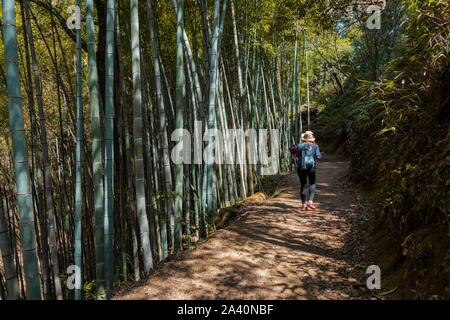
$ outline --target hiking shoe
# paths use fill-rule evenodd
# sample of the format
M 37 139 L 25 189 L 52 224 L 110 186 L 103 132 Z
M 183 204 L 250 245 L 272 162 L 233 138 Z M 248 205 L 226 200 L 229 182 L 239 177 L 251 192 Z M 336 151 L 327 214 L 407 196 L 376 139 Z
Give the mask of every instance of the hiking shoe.
M 311 202 L 307 204 L 307 208 L 308 207 L 314 210 L 315 209 L 317 208 L 315 207 L 314 203 L 311 203 Z

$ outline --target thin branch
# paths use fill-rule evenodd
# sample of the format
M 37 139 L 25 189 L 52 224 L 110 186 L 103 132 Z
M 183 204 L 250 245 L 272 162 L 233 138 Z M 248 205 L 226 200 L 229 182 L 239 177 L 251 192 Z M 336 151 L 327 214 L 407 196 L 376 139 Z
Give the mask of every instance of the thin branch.
M 38 0 L 28 0 L 31 2 L 44 9 L 55 16 L 59 22 L 62 28 L 65 32 L 72 40 L 72 41 L 76 43 L 76 32 L 68 28 L 67 25 L 66 18 L 63 17 L 59 11 L 54 8 L 51 4 Z M 81 43 L 83 51 L 87 52 L 87 44 L 85 40 L 81 39 Z

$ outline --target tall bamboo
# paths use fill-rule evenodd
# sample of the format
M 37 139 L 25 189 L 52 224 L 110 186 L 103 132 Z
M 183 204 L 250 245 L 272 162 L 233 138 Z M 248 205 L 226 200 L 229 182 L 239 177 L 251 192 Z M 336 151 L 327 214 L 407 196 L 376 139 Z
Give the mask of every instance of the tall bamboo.
M 310 102 L 309 75 L 309 65 L 308 56 L 307 37 L 306 33 L 305 31 L 304 38 L 305 56 L 305 60 L 306 66 L 305 64 L 306 72 L 306 83 L 307 89 L 306 87 L 307 101 L 307 122 L 308 130 L 310 130 Z
M 223 14 L 221 18 L 220 13 L 220 0 L 214 0 L 214 10 L 213 25 L 214 31 L 212 36 L 210 56 L 209 85 L 208 114 L 208 130 L 213 131 L 217 129 L 217 117 L 216 113 L 217 97 L 218 67 L 221 35 L 221 25 L 223 26 L 221 19 L 224 19 L 224 17 L 227 0 L 224 0 L 223 7 Z M 209 163 L 206 164 L 207 176 L 207 193 L 206 197 L 208 222 L 212 228 L 214 224 L 213 218 L 217 208 L 217 180 L 214 161 L 215 156 L 213 153 L 214 148 L 209 147 L 207 156 Z M 210 135 L 208 142 L 210 146 L 215 143 L 214 136 Z
M 153 260 L 149 232 L 149 225 L 146 210 L 145 175 L 143 153 L 143 131 L 142 127 L 143 123 L 142 112 L 142 97 L 141 74 L 139 28 L 138 0 L 130 0 L 131 40 L 132 66 L 133 76 L 132 74 L 133 85 L 133 135 L 134 145 L 135 167 L 136 201 L 137 214 L 139 223 L 141 243 L 143 249 L 144 261 L 144 274 L 148 274 L 153 267 Z
M 295 132 L 295 141 L 299 141 L 299 130 L 301 133 L 301 131 L 299 127 L 299 90 L 298 81 L 299 83 L 298 75 L 299 77 L 298 68 L 298 46 L 297 31 L 296 33 L 295 44 L 294 55 L 294 59 L 293 64 L 294 62 L 293 77 L 292 91 L 293 93 L 292 99 L 294 106 L 294 110 Z
M 31 152 L 31 163 L 32 169 L 31 174 L 32 186 L 34 190 L 34 202 L 36 203 L 38 215 L 40 232 L 38 234 L 38 248 L 40 256 L 40 263 L 42 271 L 42 292 L 44 300 L 50 297 L 51 280 L 49 266 L 49 253 L 47 227 L 47 218 L 45 210 L 44 185 L 43 179 L 41 150 L 38 145 L 39 139 L 36 117 L 34 95 L 31 66 L 29 49 L 28 28 L 23 27 L 23 38 L 25 45 L 26 82 L 26 89 L 28 100 L 28 107 L 30 116 Z M 23 26 L 27 26 L 26 0 L 20 4 Z
M 167 131 L 167 124 L 166 113 L 162 89 L 162 81 L 161 77 L 159 45 L 155 25 L 155 13 L 152 2 L 151 0 L 146 0 L 148 26 L 150 34 L 150 38 L 152 47 L 152 54 L 154 73 L 154 79 L 159 117 L 161 147 L 162 159 L 162 163 L 164 174 L 164 191 L 166 195 L 165 200 L 165 206 L 167 217 L 173 217 L 173 202 L 169 195 L 172 191 L 172 178 L 171 173 L 169 151 Z M 161 226 L 162 256 L 159 259 L 165 259 L 168 255 L 167 226 L 167 218 L 164 214 L 160 220 Z
M 244 113 L 247 114 L 247 108 L 244 89 L 242 72 L 239 47 L 238 34 L 236 19 L 235 11 L 234 0 L 230 0 L 230 7 L 233 29 L 233 34 L 234 50 L 238 75 L 237 74 L 238 79 L 238 83 L 239 97 L 238 101 L 239 109 L 244 109 Z M 247 190 L 246 186 L 244 172 L 245 174 L 244 164 L 244 160 L 243 162 L 241 158 L 239 162 L 240 166 L 240 175 L 241 179 L 240 186 L 241 184 L 240 193 L 241 197 L 245 198 L 247 194 Z M 246 156 L 239 153 L 239 158 Z M 238 148 L 239 151 L 242 148 Z
M 115 57 L 114 53 L 115 49 L 115 26 L 114 22 L 115 16 L 115 0 L 107 0 L 106 25 L 106 48 L 105 71 L 105 152 L 105 214 L 104 218 L 105 248 L 105 286 L 107 293 L 112 289 L 113 275 L 113 241 L 114 207 L 114 116 L 114 71 Z
M 95 33 L 93 0 L 86 0 L 86 24 L 88 51 L 88 79 L 90 98 L 91 115 L 92 137 L 93 178 L 94 190 L 95 231 L 96 268 L 96 280 L 97 298 L 102 300 L 105 296 L 104 245 L 104 195 L 102 173 L 103 175 L 102 148 L 102 138 L 100 122 L 100 112 L 99 103 L 100 99 L 99 84 L 97 68 L 97 61 L 95 45 Z
M 48 234 L 49 238 L 50 254 L 53 272 L 55 291 L 55 295 L 58 300 L 62 299 L 62 293 L 61 282 L 59 272 L 59 263 L 58 250 L 56 236 L 56 230 L 54 210 L 52 177 L 51 173 L 50 160 L 47 141 L 46 118 L 43 105 L 40 71 L 37 59 L 36 50 L 34 44 L 34 40 L 30 20 L 27 13 L 28 11 L 27 1 L 24 1 L 24 6 L 27 19 L 27 30 L 33 67 L 36 98 L 40 123 L 41 135 L 41 140 L 43 156 L 43 163 L 45 188 L 46 210 L 48 222 Z
M 77 142 L 76 147 L 75 189 L 75 215 L 74 219 L 75 229 L 74 261 L 80 272 L 78 281 L 81 286 L 82 284 L 82 267 L 82 235 L 81 220 L 83 212 L 83 159 L 84 135 L 82 89 L 82 59 L 81 36 L 81 30 L 79 27 L 76 31 L 76 116 L 77 120 L 76 135 Z M 82 300 L 82 292 L 81 288 L 75 288 L 75 300 Z M 81 0 L 77 0 L 77 5 L 81 8 Z
M 177 23 L 176 42 L 177 40 L 176 61 L 176 114 L 175 125 L 176 129 L 183 129 L 184 125 L 185 94 L 184 54 L 183 45 L 184 23 L 184 0 L 177 0 L 177 16 L 176 14 Z M 175 190 L 175 208 L 174 243 L 174 254 L 179 254 L 182 248 L 182 230 L 181 226 L 183 217 L 183 186 L 184 180 L 183 163 L 176 165 Z M 183 140 L 182 135 L 180 140 Z
M 10 233 L 8 229 L 7 219 L 6 217 L 7 211 L 5 211 L 4 200 L 3 198 L 0 198 L 0 250 L 2 254 L 2 259 L 5 272 L 7 291 L 7 298 L 10 300 L 15 300 L 19 299 L 19 287 L 15 265 L 14 260 L 12 255 L 12 251 L 10 237 Z
M 16 26 L 15 1 L 11 0 L 2 0 L 3 28 L 4 54 L 5 63 L 8 100 L 9 119 L 12 137 L 12 147 L 16 177 L 16 188 L 20 219 L 20 230 L 24 268 L 25 272 L 26 294 L 27 299 L 41 299 L 39 272 L 38 261 L 36 251 L 36 237 L 33 210 L 33 204 L 31 192 L 31 187 L 28 162 L 27 145 L 24 126 L 22 108 L 22 101 L 20 87 L 20 79 L 18 67 L 18 56 Z

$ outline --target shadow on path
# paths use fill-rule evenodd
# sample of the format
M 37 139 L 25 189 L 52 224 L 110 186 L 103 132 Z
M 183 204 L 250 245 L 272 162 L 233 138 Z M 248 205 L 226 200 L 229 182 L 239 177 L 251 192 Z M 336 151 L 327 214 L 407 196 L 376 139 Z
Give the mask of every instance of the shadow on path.
M 197 249 L 183 253 L 182 257 L 160 264 L 145 282 L 123 288 L 115 294 L 115 299 L 340 299 L 361 298 L 358 288 L 361 284 L 361 280 L 354 277 L 359 271 L 354 269 L 359 249 L 353 240 L 356 232 L 353 221 L 365 214 L 356 202 L 354 193 L 344 190 L 339 180 L 347 171 L 347 163 L 326 159 L 318 167 L 317 210 L 304 212 L 300 211 L 298 179 L 296 174 L 284 175 L 286 190 L 279 198 L 245 204 L 246 217 L 227 228 L 219 231 Z

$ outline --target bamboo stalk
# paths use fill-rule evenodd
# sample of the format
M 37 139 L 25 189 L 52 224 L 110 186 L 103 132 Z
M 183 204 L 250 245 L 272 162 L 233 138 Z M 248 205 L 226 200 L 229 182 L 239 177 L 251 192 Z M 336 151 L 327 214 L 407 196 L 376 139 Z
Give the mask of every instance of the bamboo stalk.
M 33 208 L 33 204 L 28 163 L 27 146 L 23 119 L 18 64 L 17 36 L 16 31 L 15 1 L 11 0 L 2 0 L 3 26 L 4 54 L 6 69 L 8 100 L 9 119 L 11 130 L 15 172 L 16 172 L 16 184 L 17 200 L 19 208 L 23 261 L 25 267 L 26 295 L 29 300 L 41 299 L 41 295 L 39 273 L 38 261 L 36 253 L 36 236 L 34 224 Z

